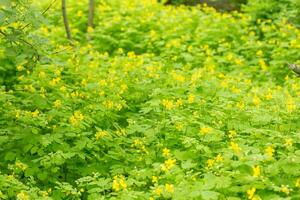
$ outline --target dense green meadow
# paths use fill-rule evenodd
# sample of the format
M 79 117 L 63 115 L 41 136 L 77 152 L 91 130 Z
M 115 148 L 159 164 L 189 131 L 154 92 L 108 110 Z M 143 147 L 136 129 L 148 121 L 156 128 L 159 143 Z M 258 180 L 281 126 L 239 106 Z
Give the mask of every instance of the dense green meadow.
M 252 6 L 242 12 L 221 13 L 210 7 L 202 5 L 192 7 L 164 5 L 153 0 L 110 0 L 96 1 L 94 28 L 87 28 L 88 1 L 72 0 L 66 2 L 73 41 L 67 41 L 61 14 L 60 1 L 56 1 L 45 13 L 40 14 L 52 1 L 33 1 L 32 5 L 24 0 L 1 0 L 0 5 L 0 92 L 0 199 L 36 200 L 41 199 L 83 199 L 160 200 L 164 199 L 185 200 L 300 200 L 300 79 L 288 69 L 288 64 L 300 62 L 300 31 L 288 18 L 280 17 L 259 18 Z

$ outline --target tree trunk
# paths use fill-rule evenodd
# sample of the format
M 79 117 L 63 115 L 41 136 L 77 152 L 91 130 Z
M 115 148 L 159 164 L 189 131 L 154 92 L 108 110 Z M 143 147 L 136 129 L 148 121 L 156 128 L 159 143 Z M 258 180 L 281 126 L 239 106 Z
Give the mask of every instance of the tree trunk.
M 94 16 L 95 4 L 94 0 L 89 0 L 89 10 L 88 23 L 88 27 L 92 27 L 93 29 L 93 22 Z
M 70 41 L 72 39 L 71 34 L 71 33 L 68 20 L 67 17 L 66 4 L 66 0 L 62 0 L 62 11 L 64 24 L 67 36 L 67 37 Z

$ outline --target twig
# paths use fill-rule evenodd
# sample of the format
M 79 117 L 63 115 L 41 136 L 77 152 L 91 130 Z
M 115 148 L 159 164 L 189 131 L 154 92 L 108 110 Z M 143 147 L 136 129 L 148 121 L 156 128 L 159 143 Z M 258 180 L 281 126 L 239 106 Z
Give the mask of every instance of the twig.
M 57 0 L 53 0 L 48 6 L 42 13 L 42 15 L 45 15 L 46 13 L 53 5 Z
M 57 0 L 53 0 L 48 6 L 41 14 L 44 16 L 46 13 L 53 5 Z M 29 23 L 27 24 L 20 29 L 23 30 L 32 24 Z

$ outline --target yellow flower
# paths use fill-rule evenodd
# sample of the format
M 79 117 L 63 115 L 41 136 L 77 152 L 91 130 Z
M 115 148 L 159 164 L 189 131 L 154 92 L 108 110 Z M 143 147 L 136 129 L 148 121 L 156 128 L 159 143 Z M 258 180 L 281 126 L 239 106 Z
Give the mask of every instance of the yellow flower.
M 17 194 L 17 200 L 29 200 L 29 198 L 27 194 L 23 191 L 21 191 L 21 192 Z
M 80 111 L 75 111 L 73 115 L 71 116 L 69 120 L 70 122 L 73 126 L 77 126 L 79 122 L 80 123 L 84 118 L 84 116 L 82 115 Z
M 295 186 L 300 188 L 300 178 L 298 178 L 297 180 L 296 178 L 295 185 Z
M 286 105 L 288 112 L 292 112 L 296 110 L 297 109 L 297 105 L 296 105 L 294 100 L 290 97 L 290 99 L 289 97 L 286 103 Z
M 210 133 L 212 130 L 212 128 L 208 127 L 204 127 L 200 128 L 200 133 L 203 135 Z
M 170 100 L 164 100 L 166 99 L 162 100 L 162 103 L 164 107 L 168 110 L 171 110 L 173 107 L 173 102 Z
M 115 191 L 120 191 L 121 189 L 125 189 L 123 190 L 127 189 L 127 185 L 125 181 L 125 177 L 122 175 L 118 176 L 114 176 L 114 178 L 112 186 Z
M 184 124 L 179 122 L 177 124 L 176 122 L 176 126 L 175 124 L 177 130 L 180 131 L 182 131 L 184 127 Z
M 215 159 L 217 163 L 218 162 L 222 162 L 223 160 L 223 158 L 221 154 L 218 154 Z
M 167 192 L 172 193 L 174 192 L 174 188 L 173 184 L 165 184 L 165 188 Z
M 267 92 L 269 93 L 264 97 L 268 100 L 271 100 L 273 97 L 271 92 Z
M 88 33 L 92 33 L 94 31 L 93 27 L 89 26 L 88 25 L 87 31 Z
M 35 111 L 31 113 L 32 115 L 32 117 L 37 117 L 39 114 L 40 113 L 38 109 L 35 110 Z
M 235 130 L 230 130 L 229 133 L 228 137 L 231 139 L 235 137 L 237 134 Z
M 232 150 L 236 153 L 240 153 L 241 150 L 238 144 L 234 142 L 231 142 L 230 145 Z
M 265 151 L 266 151 L 266 152 L 269 157 L 273 157 L 275 151 L 273 147 L 269 146 L 268 146 Z
M 157 183 L 158 181 L 158 177 L 156 176 L 152 176 L 152 183 Z
M 243 110 L 245 106 L 245 103 L 242 101 L 239 102 L 235 105 L 241 110 Z
M 262 70 L 265 71 L 267 70 L 267 66 L 264 60 L 262 59 L 260 59 L 259 62 L 259 64 Z
M 17 70 L 20 71 L 24 70 L 24 67 L 22 65 L 18 65 L 20 66 L 17 66 Z
M 18 120 L 20 117 L 20 111 L 18 110 L 16 110 L 16 115 L 15 116 Z
M 208 159 L 207 161 L 207 165 L 209 168 L 212 167 L 215 161 L 212 159 Z
M 253 187 L 252 188 L 247 190 L 248 199 L 252 200 L 256 191 L 256 189 L 257 188 Z
M 55 101 L 53 106 L 56 108 L 62 107 L 61 106 L 61 100 L 57 100 Z
M 83 14 L 82 10 L 78 10 L 80 11 L 77 11 L 76 15 L 79 17 L 82 17 L 83 15 Z
M 98 140 L 108 135 L 109 134 L 105 131 L 101 131 L 103 130 L 99 131 L 95 134 L 96 141 L 97 140 Z
M 170 152 L 170 150 L 166 148 L 164 148 L 163 151 L 163 156 L 168 157 Z
M 261 57 L 263 55 L 263 51 L 262 50 L 258 50 L 256 53 L 257 56 Z
M 253 173 L 253 177 L 259 177 L 260 175 L 260 173 L 261 171 L 259 166 L 254 166 L 252 167 Z
M 252 101 L 255 106 L 259 106 L 261 101 L 260 98 L 255 95 L 252 100 Z
M 155 190 L 155 192 L 159 197 L 161 195 L 162 191 L 163 190 L 159 187 L 158 186 Z
M 188 96 L 188 101 L 190 104 L 194 102 L 195 100 L 195 95 L 191 94 Z
M 113 186 L 112 186 L 115 191 L 119 191 L 120 189 L 120 185 L 116 179 L 114 180 L 113 181 Z
M 286 186 L 285 185 L 281 185 L 280 191 L 286 194 L 287 196 L 290 192 L 290 189 Z
M 175 159 L 169 159 L 165 161 L 165 166 L 168 168 L 166 169 L 170 169 L 175 165 L 176 161 Z
M 125 190 L 127 189 L 127 183 L 125 181 L 125 177 L 124 176 L 120 176 L 120 178 L 119 183 L 121 187 Z

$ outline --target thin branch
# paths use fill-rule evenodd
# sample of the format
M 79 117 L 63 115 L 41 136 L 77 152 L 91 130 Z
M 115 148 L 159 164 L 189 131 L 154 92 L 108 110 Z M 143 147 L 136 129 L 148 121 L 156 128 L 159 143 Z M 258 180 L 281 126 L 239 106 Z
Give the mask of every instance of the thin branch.
M 95 4 L 94 0 L 89 0 L 89 8 L 88 23 L 88 29 L 91 28 L 93 28 L 94 12 L 95 8 Z M 91 36 L 88 36 L 88 40 L 91 40 L 92 39 Z
M 45 15 L 46 13 L 53 5 L 57 0 L 53 0 L 48 6 L 42 13 L 42 15 Z
M 66 0 L 62 0 L 62 11 L 64 24 L 67 36 L 67 37 L 70 41 L 72 39 L 70 30 L 69 23 L 67 17 L 66 4 Z
M 0 32 L 5 38 L 7 36 L 6 33 L 4 33 L 1 29 Z

